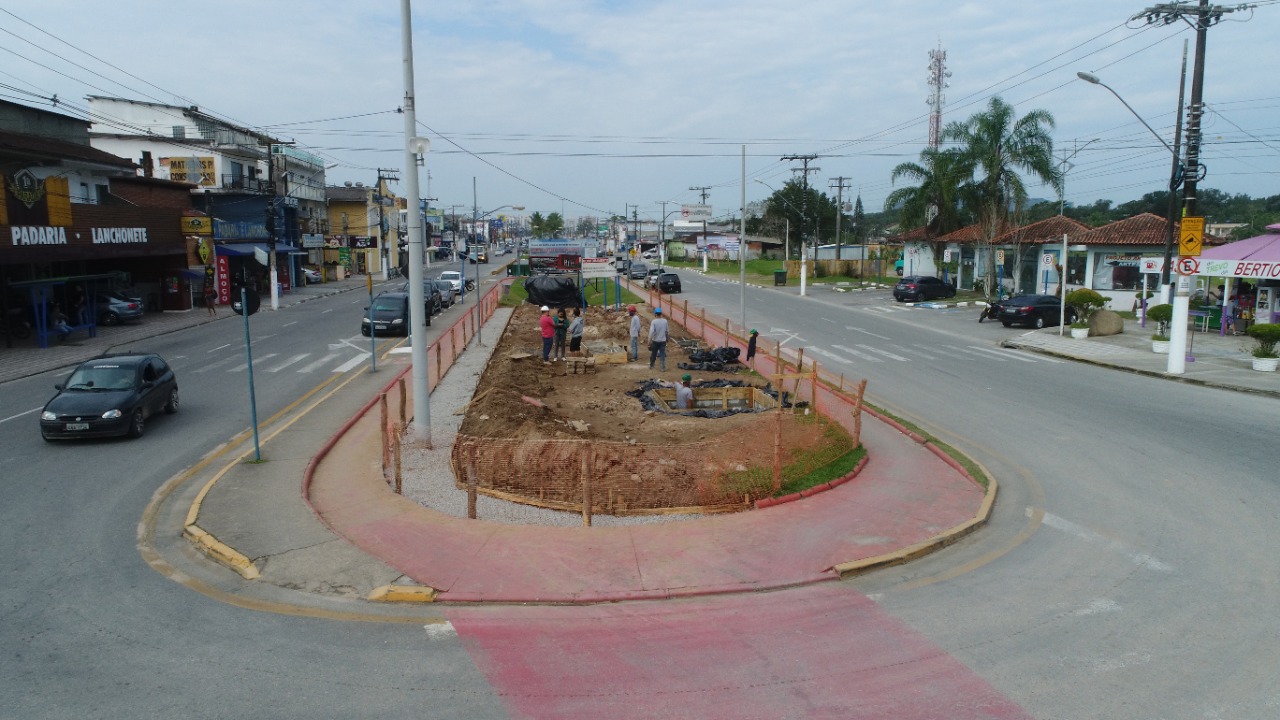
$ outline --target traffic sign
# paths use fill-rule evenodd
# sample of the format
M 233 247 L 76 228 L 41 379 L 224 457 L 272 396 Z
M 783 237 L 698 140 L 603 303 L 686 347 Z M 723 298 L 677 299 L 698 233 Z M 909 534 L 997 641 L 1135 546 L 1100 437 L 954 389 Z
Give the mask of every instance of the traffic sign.
M 682 220 L 691 221 L 697 221 L 710 220 L 712 217 L 712 206 L 703 204 L 681 205 L 681 212 Z
M 1201 255 L 1205 222 L 1205 217 L 1187 216 L 1181 219 L 1178 255 L 1184 257 L 1197 257 Z
M 1051 268 L 1055 265 L 1056 256 L 1051 253 L 1042 254 L 1041 260 L 1041 264 L 1046 268 Z
M 1002 249 L 996 249 L 996 263 L 1003 265 L 1005 261 L 1005 251 Z
M 1199 260 L 1194 257 L 1179 257 L 1176 266 L 1176 271 L 1178 275 L 1184 276 L 1199 275 Z
M 952 255 L 952 249 L 945 249 L 943 255 L 944 262 L 950 262 Z

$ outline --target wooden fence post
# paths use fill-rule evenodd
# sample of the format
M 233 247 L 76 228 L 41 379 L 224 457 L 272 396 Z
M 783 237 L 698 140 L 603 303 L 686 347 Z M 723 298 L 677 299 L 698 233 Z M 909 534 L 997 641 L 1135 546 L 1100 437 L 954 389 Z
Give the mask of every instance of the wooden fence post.
M 407 403 L 406 386 L 405 380 L 402 376 L 398 381 L 399 393 L 399 421 L 402 426 L 406 424 Z
M 580 471 L 583 485 L 582 514 L 584 527 L 590 527 L 592 523 L 592 487 L 590 469 L 591 465 L 590 458 L 591 449 L 589 445 L 584 443 L 581 447 L 582 454 L 580 458 Z
M 813 372 L 811 383 L 812 392 L 812 410 L 814 414 L 818 414 L 818 396 L 820 387 L 819 364 L 816 360 L 812 362 Z
M 380 420 L 379 429 L 381 456 L 381 467 L 385 474 L 389 464 L 389 453 L 388 440 L 386 431 L 389 417 L 388 404 L 386 392 L 380 394 L 379 398 Z
M 467 517 L 470 519 L 476 519 L 477 515 L 477 491 L 478 479 L 477 456 L 477 449 L 473 443 L 469 446 L 467 455 L 468 459 L 467 476 L 468 476 L 467 489 L 467 504 L 468 502 Z
M 401 431 L 403 426 L 400 422 L 393 425 L 393 434 L 391 440 L 393 448 L 394 476 L 395 481 L 394 484 L 396 494 L 402 494 L 402 466 L 401 443 Z
M 862 415 L 863 401 L 867 380 L 863 379 L 858 385 L 853 413 L 854 413 L 854 439 L 855 447 L 860 447 L 861 443 L 860 439 L 862 422 Z

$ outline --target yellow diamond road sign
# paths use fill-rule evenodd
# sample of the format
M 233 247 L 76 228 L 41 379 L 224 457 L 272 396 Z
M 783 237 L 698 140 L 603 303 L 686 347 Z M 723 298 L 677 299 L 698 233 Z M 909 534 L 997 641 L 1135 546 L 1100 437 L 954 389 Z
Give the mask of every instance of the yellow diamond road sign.
M 1182 217 L 1180 229 L 1179 250 L 1178 255 L 1185 257 L 1197 257 L 1201 255 L 1205 221 L 1205 217 L 1189 217 Z

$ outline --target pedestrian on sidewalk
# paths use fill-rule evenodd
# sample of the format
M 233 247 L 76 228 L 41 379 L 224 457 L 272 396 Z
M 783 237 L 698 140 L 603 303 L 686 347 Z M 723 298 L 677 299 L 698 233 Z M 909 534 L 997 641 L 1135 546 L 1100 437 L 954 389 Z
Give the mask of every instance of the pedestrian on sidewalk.
M 207 309 L 208 316 L 217 316 L 217 294 L 216 289 L 212 283 L 206 283 L 204 289 L 204 298 Z
M 634 362 L 638 361 L 638 344 L 641 331 L 641 321 L 637 313 L 636 306 L 632 305 L 628 307 L 629 321 L 629 336 L 630 340 L 629 361 Z
M 554 319 L 554 360 L 563 360 L 565 356 L 568 325 L 566 310 L 560 307 Z
M 573 313 L 574 317 L 568 329 L 570 340 L 569 351 L 575 354 L 580 353 L 582 340 L 584 331 L 584 320 L 581 315 L 581 309 L 575 307 Z
M 757 350 L 757 345 L 758 331 L 754 328 L 750 330 L 746 356 L 746 363 L 754 368 L 752 363 Z
M 550 315 L 550 308 L 544 305 L 540 309 L 542 314 L 539 320 L 540 330 L 542 341 L 542 357 L 544 364 L 549 364 L 553 340 L 555 335 L 554 326 L 554 322 Z
M 55 305 L 53 315 L 53 331 L 57 333 L 60 341 L 65 341 L 72 332 L 68 324 L 68 318 L 62 309 L 61 305 Z
M 666 369 L 666 347 L 668 339 L 668 321 L 663 317 L 661 308 L 654 308 L 654 318 L 649 327 L 648 339 L 651 354 L 649 368 L 653 370 L 656 360 L 660 359 L 660 368 L 663 373 Z

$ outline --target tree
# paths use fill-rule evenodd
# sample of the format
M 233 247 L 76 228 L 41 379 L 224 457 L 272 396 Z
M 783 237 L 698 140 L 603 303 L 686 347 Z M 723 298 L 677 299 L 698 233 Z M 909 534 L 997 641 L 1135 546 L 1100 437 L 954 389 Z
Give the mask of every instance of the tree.
M 546 226 L 546 219 L 539 211 L 534 211 L 530 218 L 530 231 L 535 238 L 547 237 Z
M 1033 110 L 1017 119 L 1014 108 L 997 96 L 992 98 L 986 110 L 975 114 L 963 122 L 952 122 L 943 132 L 944 140 L 956 142 L 964 162 L 974 174 L 962 192 L 974 203 L 981 229 L 980 251 L 987 257 L 985 287 L 992 287 L 994 279 L 994 249 L 990 241 L 1008 229 L 1010 217 L 1021 213 L 1027 203 L 1027 192 L 1019 170 L 1060 191 L 1061 179 L 1052 155 L 1053 143 L 1049 132 L 1056 126 L 1052 115 L 1044 110 Z
M 563 218 L 560 213 L 552 212 L 546 218 L 544 222 L 544 228 L 548 237 L 553 237 L 561 233 L 565 226 Z
M 853 239 L 856 244 L 864 244 L 867 236 L 866 216 L 860 194 L 857 194 L 852 218 L 853 228 Z
M 885 210 L 897 209 L 900 227 L 908 228 L 925 226 L 927 238 L 936 238 L 963 227 L 968 217 L 962 204 L 962 188 L 972 173 L 971 166 L 963 153 L 957 150 L 940 150 L 936 148 L 928 148 L 921 152 L 920 163 L 908 162 L 897 165 L 891 175 L 891 183 L 905 178 L 917 184 L 895 190 L 885 199 Z M 931 243 L 935 265 L 941 266 L 943 249 L 941 243 Z

